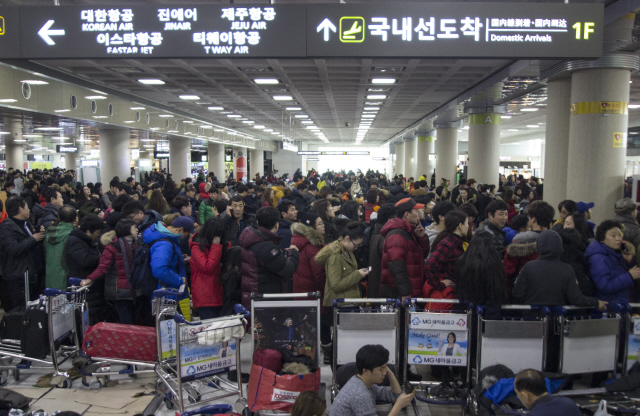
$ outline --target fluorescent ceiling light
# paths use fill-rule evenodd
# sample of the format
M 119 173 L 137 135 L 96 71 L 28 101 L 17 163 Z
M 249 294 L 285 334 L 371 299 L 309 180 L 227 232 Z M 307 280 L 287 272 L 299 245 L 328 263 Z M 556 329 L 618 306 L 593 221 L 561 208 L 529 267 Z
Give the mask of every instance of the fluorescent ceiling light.
M 396 82 L 397 80 L 393 78 L 373 78 L 372 81 L 373 84 L 392 84 Z
M 280 133 L 275 131 L 270 133 L 273 135 L 279 135 Z
M 243 117 L 241 115 L 233 114 L 228 114 L 227 117 L 232 118 L 239 118 Z
M 292 96 L 282 95 L 276 95 L 278 96 L 273 96 L 273 99 L 277 101 L 289 101 L 293 100 L 293 98 Z
M 628 107 L 630 109 L 636 109 L 640 108 L 640 104 L 629 104 Z
M 378 95 L 369 95 L 368 94 L 367 99 L 376 100 L 382 100 L 387 98 L 387 96 L 385 95 L 381 95 L 382 94 Z
M 179 98 L 185 100 L 199 100 L 200 98 L 199 96 L 195 95 L 179 95 Z
M 318 127 L 314 125 L 310 125 L 305 127 L 308 129 L 315 129 Z
M 152 130 L 157 130 L 160 128 L 156 127 L 152 127 L 148 129 Z
M 252 126 L 256 129 L 265 129 L 265 126 L 263 125 L 254 125 L 256 126 Z
M 171 118 L 175 116 L 168 114 L 162 114 L 160 115 L 159 116 L 159 117 L 164 118 Z
M 273 129 L 264 129 L 265 132 L 273 132 Z
M 97 119 L 101 119 L 108 118 L 107 116 L 93 116 L 93 118 Z
M 139 82 L 146 85 L 164 85 L 165 83 L 165 82 L 159 79 L 139 79 L 138 82 Z
M 262 78 L 260 79 L 254 79 L 254 81 L 256 84 L 267 85 L 277 84 L 281 82 L 277 79 L 266 78 Z
M 48 85 L 48 82 L 40 80 L 23 80 L 19 82 L 26 83 L 33 85 Z
M 501 117 L 501 118 L 506 119 L 510 119 L 513 117 L 509 115 L 504 115 L 502 116 Z
M 143 145 L 143 147 L 155 147 L 155 145 Z
M 303 124 L 311 124 L 315 123 L 311 120 L 305 120 L 300 122 Z
M 177 130 L 169 130 L 166 132 L 171 133 L 176 133 L 179 131 Z
M 130 107 L 131 110 L 145 110 L 145 107 Z
M 223 107 L 215 106 L 206 107 L 209 109 L 207 110 L 216 111 L 221 111 L 225 109 Z
M 144 142 L 155 142 L 155 140 L 153 139 L 139 139 L 139 141 Z
M 17 100 L 15 99 L 0 99 L 0 103 L 10 103 L 17 102 Z
M 12 141 L 19 143 L 24 143 L 28 140 L 20 139 L 15 139 Z
M 525 112 L 535 112 L 539 110 L 538 108 L 521 108 L 520 111 Z
M 540 127 L 540 126 L 536 124 L 537 125 L 526 125 L 526 127 L 531 128 L 536 128 Z
M 0 131 L 0 135 L 7 135 L 12 133 L 8 132 Z
M 128 124 L 130 123 L 134 123 L 137 121 L 132 120 L 128 120 L 123 122 Z
M 295 115 L 296 118 L 309 118 L 309 116 L 307 115 L 300 114 L 302 115 Z
M 39 127 L 34 130 L 43 131 L 59 131 L 64 129 L 60 127 L 59 127 Z
M 379 107 L 364 107 L 363 110 L 368 111 L 379 111 Z
M 42 136 L 43 135 L 35 134 L 27 134 L 22 136 L 25 138 L 41 138 Z
M 54 112 L 59 113 L 68 112 L 72 110 L 68 109 L 62 109 L 60 110 L 54 110 Z
M 86 99 L 97 100 L 102 100 L 107 99 L 107 97 L 100 95 L 96 95 L 98 96 L 87 96 L 83 97 Z
M 300 111 L 302 110 L 301 107 L 286 107 L 285 109 L 288 111 Z
M 190 124 L 194 123 L 193 121 L 189 120 L 184 120 L 183 123 Z
M 374 118 L 377 116 L 368 114 L 364 114 L 360 117 L 365 118 Z
M 247 120 L 242 122 L 245 124 L 253 124 L 256 122 L 249 120 Z
M 519 131 L 519 129 L 508 129 L 508 131 L 514 132 Z

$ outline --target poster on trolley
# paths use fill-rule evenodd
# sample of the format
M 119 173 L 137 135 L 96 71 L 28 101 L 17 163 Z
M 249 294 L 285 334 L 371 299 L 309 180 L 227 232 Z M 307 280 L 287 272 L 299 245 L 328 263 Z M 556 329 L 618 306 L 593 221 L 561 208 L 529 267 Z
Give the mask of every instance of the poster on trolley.
M 306 355 L 312 357 L 317 357 L 318 341 L 318 309 L 316 301 L 302 301 L 298 300 L 293 302 L 256 302 L 253 309 L 254 329 L 254 350 L 284 348 L 290 351 L 295 355 Z
M 421 365 L 467 366 L 468 339 L 467 314 L 412 313 L 408 334 L 408 362 L 413 364 Z

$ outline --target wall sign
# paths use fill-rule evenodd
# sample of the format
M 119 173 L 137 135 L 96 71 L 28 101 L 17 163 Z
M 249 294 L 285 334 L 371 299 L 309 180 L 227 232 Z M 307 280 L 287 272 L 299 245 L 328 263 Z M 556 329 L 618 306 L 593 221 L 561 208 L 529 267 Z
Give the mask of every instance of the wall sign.
M 113 58 L 136 57 L 165 58 L 242 57 L 455 57 L 498 58 L 596 58 L 602 55 L 604 4 L 450 3 L 341 4 L 229 5 L 207 5 L 155 6 L 147 5 L 115 6 L 105 5 L 33 7 L 0 7 L 0 58 L 28 59 L 65 58 Z

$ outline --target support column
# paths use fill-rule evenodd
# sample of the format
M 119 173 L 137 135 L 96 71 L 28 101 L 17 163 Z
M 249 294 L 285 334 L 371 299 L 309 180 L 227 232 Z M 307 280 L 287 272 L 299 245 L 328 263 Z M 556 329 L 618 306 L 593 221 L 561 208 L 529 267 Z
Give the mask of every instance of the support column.
M 99 131 L 100 147 L 100 176 L 102 183 L 108 184 L 116 175 L 123 181 L 130 176 L 130 140 L 129 129 L 105 129 L 101 128 Z
M 446 123 L 441 127 L 436 124 L 437 132 L 437 139 L 435 148 L 437 157 L 436 162 L 436 185 L 440 185 L 440 179 L 443 178 L 449 181 L 449 191 L 456 185 L 458 154 L 458 141 L 457 136 L 459 123 Z
M 427 183 L 429 186 L 431 182 L 431 176 L 434 172 L 435 168 L 435 130 L 433 130 L 433 122 L 422 124 L 416 133 L 417 137 L 417 166 L 416 181 L 423 175 L 425 175 Z
M 249 180 L 253 180 L 257 172 L 261 177 L 265 175 L 264 168 L 264 151 L 261 147 L 257 149 L 251 149 L 250 151 Z
M 413 131 L 405 137 L 405 144 L 404 148 L 405 158 L 404 168 L 407 178 L 412 177 L 417 180 L 416 174 L 417 172 L 417 153 L 418 155 L 417 146 L 417 138 L 415 137 Z
M 497 113 L 481 113 L 477 114 L 470 114 L 469 118 L 470 122 L 468 146 L 468 150 L 469 164 L 467 177 L 475 179 L 478 183 L 485 184 L 497 184 L 499 176 L 500 134 L 501 115 Z
M 569 133 L 567 194 L 568 200 L 594 202 L 592 221 L 597 224 L 603 220 L 613 216 L 613 204 L 623 196 L 623 187 L 627 141 L 629 87 L 630 73 L 628 69 L 599 68 L 578 71 L 572 74 L 571 83 L 571 111 Z M 600 113 L 602 108 L 608 108 L 609 114 Z M 550 169 L 550 163 L 545 168 Z
M 169 137 L 169 172 L 172 174 L 174 182 L 178 183 L 183 179 L 191 176 L 191 140 L 177 137 Z
M 208 142 L 208 171 L 213 172 L 219 180 L 225 180 L 225 168 L 224 163 L 225 153 L 224 144 L 212 142 Z
M 395 153 L 396 157 L 395 172 L 396 175 L 401 174 L 405 175 L 405 146 L 404 142 L 396 142 L 395 145 Z
M 233 146 L 234 176 L 237 181 L 247 181 L 247 148 L 243 147 L 239 147 Z
M 79 157 L 79 153 L 77 152 L 73 152 L 75 153 L 66 153 L 65 156 L 65 168 L 68 170 L 75 170 L 77 175 L 77 160 Z
M 552 207 L 557 207 L 558 203 L 567 198 L 567 182 L 569 174 L 568 168 L 570 121 L 571 95 L 571 78 L 565 78 L 549 81 L 547 85 L 547 101 L 546 124 L 543 160 L 540 167 L 544 166 L 544 198 Z
M 23 171 L 24 169 L 24 144 L 21 142 L 15 142 L 15 140 L 23 141 L 22 132 L 22 122 L 9 121 L 11 136 L 6 136 L 5 141 L 5 157 L 7 170 L 10 166 L 15 169 Z

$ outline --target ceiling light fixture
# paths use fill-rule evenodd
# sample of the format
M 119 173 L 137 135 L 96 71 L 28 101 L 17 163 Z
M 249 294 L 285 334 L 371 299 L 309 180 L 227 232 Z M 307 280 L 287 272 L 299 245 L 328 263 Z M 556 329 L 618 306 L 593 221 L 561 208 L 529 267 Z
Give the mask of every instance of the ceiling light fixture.
M 59 131 L 64 129 L 60 127 L 59 127 L 39 127 L 34 130 L 43 131 Z
M 62 109 L 60 110 L 54 110 L 54 112 L 59 113 L 68 112 L 72 110 L 68 109 Z
M 288 111 L 300 111 L 302 110 L 301 107 L 286 107 L 285 109 Z
M 537 125 L 526 125 L 526 127 L 531 128 L 536 128 L 540 127 L 540 126 L 536 124 Z
M 374 84 L 392 84 L 396 83 L 397 80 L 393 78 L 374 78 L 370 81 Z
M 207 107 L 208 110 L 215 111 L 221 111 L 225 109 L 223 107 L 215 106 L 211 106 Z
M 315 123 L 311 120 L 304 120 L 300 122 L 303 124 L 311 124 Z
M 195 95 L 179 95 L 179 98 L 183 100 L 199 100 L 200 98 L 199 96 Z
M 138 83 L 139 82 L 146 85 L 164 85 L 165 83 L 165 82 L 159 79 L 138 79 Z
M 520 111 L 525 112 L 535 112 L 539 110 L 538 108 L 521 108 Z
M 145 107 L 130 107 L 131 110 L 145 110 Z
M 15 99 L 0 99 L 0 103 L 10 103 L 17 102 L 17 100 Z
M 369 95 L 368 94 L 367 99 L 376 100 L 382 100 L 387 98 L 387 96 L 385 95 Z
M 363 110 L 366 111 L 377 111 L 375 112 L 379 111 L 379 107 L 364 107 Z
M 500 117 L 503 119 L 510 119 L 513 117 L 509 115 L 504 115 Z
M 254 125 L 256 126 L 252 126 L 256 129 L 265 129 L 265 126 L 263 125 Z
M 273 96 L 273 99 L 277 101 L 289 101 L 293 100 L 293 98 L 292 96 L 282 95 L 276 95 L 278 96 Z
M 256 122 L 249 120 L 247 120 L 242 122 L 245 124 L 253 124 Z
M 27 83 L 33 85 L 48 85 L 48 82 L 40 80 L 22 80 L 21 83 Z
M 159 117 L 164 118 L 171 118 L 175 116 L 168 114 L 162 114 L 160 115 L 159 116 Z
M 42 136 L 43 135 L 35 134 L 26 134 L 21 137 L 28 138 L 41 138 Z
M 630 109 L 636 109 L 640 108 L 640 104 L 629 104 L 628 107 Z
M 86 99 L 97 100 L 102 100 L 107 99 L 107 97 L 100 95 L 95 95 L 93 96 L 87 96 L 83 97 Z
M 302 114 L 300 115 L 295 115 L 296 118 L 309 118 L 309 116 L 307 115 Z
M 261 79 L 254 79 L 254 81 L 256 84 L 265 85 L 269 85 L 278 84 L 281 82 L 277 79 L 265 78 Z

